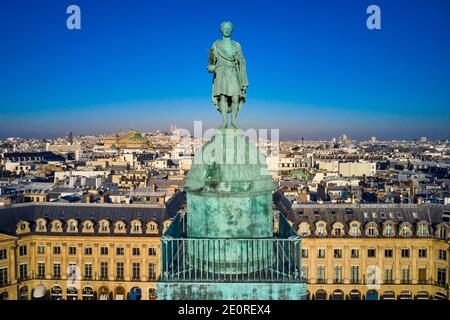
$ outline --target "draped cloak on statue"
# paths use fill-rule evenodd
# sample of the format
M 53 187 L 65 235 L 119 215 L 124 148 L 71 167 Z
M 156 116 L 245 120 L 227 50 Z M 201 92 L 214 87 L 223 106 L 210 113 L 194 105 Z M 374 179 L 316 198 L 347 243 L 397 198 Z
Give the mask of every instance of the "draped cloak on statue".
M 246 68 L 246 64 L 240 44 L 237 42 L 232 40 L 232 44 L 234 49 L 234 54 L 230 55 L 222 46 L 222 40 L 216 40 L 210 50 L 209 64 L 215 66 L 212 91 L 212 101 L 220 113 L 219 106 L 219 99 L 221 94 L 230 97 L 235 96 L 239 96 L 239 106 L 238 111 L 240 110 L 246 99 L 246 90 L 248 86 L 248 82 Z M 229 104 L 228 112 L 231 112 L 231 105 Z

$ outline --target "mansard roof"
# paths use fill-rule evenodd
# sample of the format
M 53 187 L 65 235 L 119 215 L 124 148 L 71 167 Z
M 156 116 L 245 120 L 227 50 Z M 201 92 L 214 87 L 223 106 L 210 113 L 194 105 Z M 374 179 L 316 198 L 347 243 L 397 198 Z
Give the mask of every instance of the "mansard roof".
M 127 224 L 136 219 L 141 220 L 144 224 L 150 221 L 154 221 L 161 226 L 163 222 L 174 217 L 184 204 L 185 195 L 181 192 L 177 192 L 174 196 L 168 203 L 166 207 L 141 204 L 143 205 L 133 204 L 126 205 L 118 204 L 89 204 L 73 203 L 69 204 L 61 203 L 29 203 L 0 207 L 0 233 L 11 235 L 15 235 L 17 226 L 20 221 L 28 221 L 32 230 L 34 230 L 35 223 L 40 218 L 44 218 L 48 223 L 59 218 L 65 225 L 71 218 L 81 222 L 91 220 L 96 224 L 101 220 L 105 219 L 113 223 L 117 221 L 123 221 Z
M 311 227 L 311 231 L 314 233 L 315 223 L 319 221 L 326 221 L 328 230 L 336 222 L 342 222 L 347 232 L 350 222 L 357 221 L 364 227 L 370 222 L 375 222 L 380 228 L 387 221 L 392 221 L 398 226 L 405 222 L 411 223 L 414 232 L 419 222 L 426 221 L 432 228 L 441 223 L 450 224 L 447 220 L 450 215 L 450 206 L 446 205 L 428 204 L 297 204 L 293 205 L 281 192 L 277 191 L 274 195 L 275 206 L 287 219 L 293 223 L 296 229 L 301 222 L 307 222 Z

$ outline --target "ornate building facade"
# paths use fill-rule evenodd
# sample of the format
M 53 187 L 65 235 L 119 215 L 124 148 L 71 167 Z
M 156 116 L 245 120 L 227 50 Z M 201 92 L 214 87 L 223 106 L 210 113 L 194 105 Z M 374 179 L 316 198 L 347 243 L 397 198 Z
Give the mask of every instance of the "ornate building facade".
M 164 207 L 147 205 L 65 204 L 31 203 L 0 207 L 0 299 L 156 299 L 156 282 L 160 276 L 160 238 L 178 212 L 184 208 L 186 198 L 182 192 L 178 192 Z M 450 207 L 442 205 L 337 205 L 293 205 L 279 191 L 274 194 L 274 207 L 287 219 L 302 238 L 302 275 L 306 280 L 310 299 L 449 299 L 449 229 Z

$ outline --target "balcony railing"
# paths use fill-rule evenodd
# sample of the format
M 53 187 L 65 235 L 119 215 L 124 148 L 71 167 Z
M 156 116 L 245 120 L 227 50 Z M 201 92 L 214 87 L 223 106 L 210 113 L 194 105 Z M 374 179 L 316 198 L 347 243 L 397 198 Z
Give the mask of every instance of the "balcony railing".
M 180 214 L 171 224 L 168 230 L 161 240 L 162 248 L 161 274 L 160 281 L 167 282 L 293 282 L 302 282 L 301 273 L 301 240 L 281 214 L 279 220 L 278 238 L 262 239 L 210 239 L 182 238 L 183 227 Z

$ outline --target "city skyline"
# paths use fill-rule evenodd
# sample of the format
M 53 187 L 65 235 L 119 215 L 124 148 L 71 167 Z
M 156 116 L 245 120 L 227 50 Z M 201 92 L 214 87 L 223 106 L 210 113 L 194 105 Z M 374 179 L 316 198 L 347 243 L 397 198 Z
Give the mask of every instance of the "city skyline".
M 190 130 L 195 120 L 203 119 L 205 128 L 218 126 L 218 115 L 210 100 L 211 75 L 206 72 L 208 50 L 211 41 L 220 38 L 219 24 L 224 20 L 231 20 L 235 26 L 233 38 L 242 43 L 248 62 L 249 82 L 248 99 L 239 122 L 245 128 L 279 128 L 281 139 L 329 140 L 344 133 L 357 140 L 366 140 L 375 135 L 380 140 L 415 140 L 423 136 L 433 139 L 448 139 L 450 135 L 448 124 L 450 119 L 449 43 L 442 40 L 448 37 L 450 23 L 445 19 L 450 3 L 442 1 L 378 1 L 382 14 L 382 30 L 367 30 L 366 25 L 368 1 L 352 1 L 342 8 L 337 1 L 326 1 L 319 4 L 261 1 L 257 7 L 250 3 L 240 4 L 240 14 L 233 9 L 237 4 L 233 1 L 220 13 L 209 9 L 207 15 L 202 13 L 203 2 L 186 3 L 176 2 L 154 6 L 151 2 L 99 1 L 95 3 L 80 0 L 82 30 L 69 31 L 65 25 L 68 0 L 56 4 L 50 1 L 5 1 L 0 12 L 0 32 L 4 49 L 0 53 L 3 75 L 0 79 L 0 111 L 3 120 L 0 130 L 0 139 L 12 136 L 46 138 L 62 136 L 69 131 L 79 134 L 107 134 L 122 129 L 132 128 L 141 131 L 167 130 L 171 123 Z

